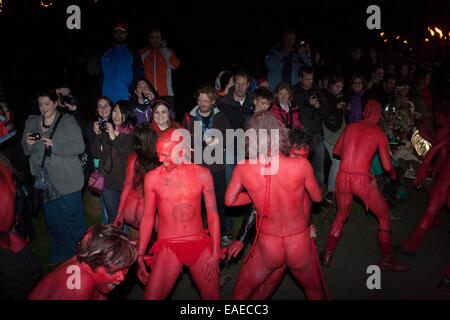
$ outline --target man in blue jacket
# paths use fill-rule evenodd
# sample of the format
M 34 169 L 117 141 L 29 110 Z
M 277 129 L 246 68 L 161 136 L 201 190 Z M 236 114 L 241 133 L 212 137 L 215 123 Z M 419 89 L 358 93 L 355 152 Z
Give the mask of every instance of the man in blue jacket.
M 103 96 L 107 96 L 114 102 L 121 100 L 128 100 L 130 87 L 134 80 L 144 75 L 142 63 L 138 54 L 131 51 L 127 46 L 126 41 L 128 34 L 128 26 L 123 23 L 119 23 L 113 26 L 113 36 L 115 41 L 109 49 L 104 54 L 101 59 L 101 80 L 100 85 Z
M 286 30 L 281 41 L 271 48 L 265 58 L 265 63 L 267 70 L 267 78 L 269 85 L 269 87 L 273 92 L 280 82 L 286 82 L 293 86 L 299 83 L 299 70 L 303 65 L 307 65 L 311 66 L 311 60 L 309 50 L 305 50 L 309 45 L 305 42 L 296 43 L 296 31 L 292 30 Z

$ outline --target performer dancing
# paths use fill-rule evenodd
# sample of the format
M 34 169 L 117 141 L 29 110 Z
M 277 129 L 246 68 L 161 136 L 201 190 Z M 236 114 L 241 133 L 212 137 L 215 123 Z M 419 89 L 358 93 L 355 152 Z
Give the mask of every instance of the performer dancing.
M 153 300 L 166 298 L 172 289 L 181 271 L 183 265 L 188 267 L 194 282 L 199 290 L 202 299 L 219 299 L 220 228 L 212 177 L 209 170 L 198 165 L 180 161 L 186 154 L 186 149 L 179 150 L 180 141 L 174 138 L 180 130 L 168 129 L 157 139 L 157 153 L 162 166 L 147 173 L 144 182 L 145 205 L 144 212 L 139 228 L 138 261 L 138 277 L 146 285 L 145 294 L 145 299 Z M 157 240 L 150 250 L 149 256 L 146 256 L 147 247 L 154 227 L 155 209 L 158 210 L 159 223 Z M 202 194 L 204 196 L 209 231 L 204 229 L 201 213 L 201 204 Z M 151 265 L 151 275 L 146 268 L 146 263 Z
M 427 173 L 427 170 L 434 158 L 439 159 L 433 168 L 434 175 L 439 174 L 435 184 L 431 190 L 427 208 L 419 223 L 404 242 L 398 248 L 398 252 L 410 256 L 415 256 L 416 251 L 418 250 L 426 234 L 431 228 L 435 224 L 439 221 L 441 209 L 446 205 L 450 208 L 450 159 L 449 154 L 450 148 L 450 135 L 448 135 L 431 148 L 427 155 L 418 172 L 415 182 L 416 187 L 422 185 Z
M 227 248 L 227 255 L 228 261 L 233 258 L 237 257 L 248 242 L 251 234 L 255 233 L 256 227 L 256 218 L 257 214 L 254 207 L 244 222 L 235 241 Z M 304 129 L 296 129 L 298 128 L 289 130 L 289 142 L 291 146 L 290 151 L 290 157 L 299 157 L 307 159 L 310 152 L 310 147 L 312 142 L 311 137 Z M 265 300 L 269 298 L 283 278 L 286 270 L 286 263 L 270 275 L 254 292 L 250 298 L 252 300 Z M 311 210 L 312 202 L 308 194 L 305 191 L 304 195 L 303 206 L 305 217 L 309 220 Z M 311 224 L 311 237 L 316 239 L 316 227 Z
M 136 253 L 135 244 L 131 242 L 128 235 L 113 225 L 97 225 L 90 228 L 83 237 L 79 245 L 76 256 L 61 265 L 55 270 L 43 279 L 34 289 L 29 297 L 30 300 L 105 300 L 108 293 L 124 280 L 129 268 L 134 262 L 136 258 Z
M 376 186 L 376 182 L 370 173 L 370 166 L 377 150 L 384 168 L 392 180 L 396 180 L 396 172 L 392 164 L 389 154 L 387 136 L 377 125 L 381 117 L 381 107 L 379 103 L 373 100 L 369 100 L 365 107 L 363 115 L 364 119 L 360 121 L 347 126 L 336 143 L 333 154 L 342 157 L 336 181 L 336 194 L 338 213 L 332 225 L 325 249 L 321 255 L 321 261 L 324 266 L 330 266 L 332 258 L 342 232 L 344 222 L 348 219 L 354 195 L 358 196 L 366 205 L 366 209 L 370 209 L 378 219 L 378 240 L 381 251 L 380 269 L 384 271 L 404 272 L 410 269 L 395 260 L 391 244 L 391 224 L 388 205 Z
M 144 202 L 143 187 L 144 177 L 147 172 L 156 168 L 159 164 L 156 152 L 156 133 L 151 129 L 151 124 L 145 123 L 135 128 L 135 141 L 134 152 L 128 158 L 126 170 L 126 175 L 122 191 L 117 215 L 114 224 L 121 227 L 124 222 L 138 229 L 144 210 Z
M 302 158 L 291 158 L 284 156 L 281 152 L 286 144 L 286 133 L 269 111 L 254 114 L 249 123 L 249 129 L 255 129 L 259 135 L 261 130 L 279 130 L 281 141 L 275 141 L 271 137 L 267 137 L 267 146 L 271 149 L 267 154 L 259 155 L 259 159 L 251 159 L 241 162 L 236 166 L 225 196 L 226 205 L 231 206 L 245 205 L 253 202 L 257 212 L 257 233 L 254 245 L 241 268 L 233 294 L 233 299 L 250 299 L 258 288 L 262 284 L 275 273 L 274 280 L 279 281 L 281 271 L 287 266 L 303 287 L 308 299 L 326 299 L 314 244 L 310 235 L 309 220 L 302 204 L 305 192 L 309 194 L 312 200 L 317 202 L 321 200 L 322 195 L 309 162 Z M 261 145 L 264 141 L 260 139 L 257 146 L 249 145 L 250 149 L 264 150 Z

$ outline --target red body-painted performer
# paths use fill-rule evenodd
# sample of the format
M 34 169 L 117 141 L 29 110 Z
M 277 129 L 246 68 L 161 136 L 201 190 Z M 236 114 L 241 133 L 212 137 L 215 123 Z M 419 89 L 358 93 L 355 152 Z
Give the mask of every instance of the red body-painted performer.
M 135 151 L 129 156 L 127 161 L 125 181 L 124 181 L 117 215 L 114 224 L 120 227 L 125 222 L 138 230 L 144 211 L 144 202 L 143 185 L 145 174 L 149 171 L 155 169 L 159 164 L 156 152 L 156 141 L 157 137 L 155 132 L 151 129 L 151 124 L 145 123 L 135 128 Z
M 378 150 L 383 167 L 394 181 L 396 177 L 396 173 L 391 161 L 388 148 L 388 141 L 386 135 L 378 125 L 381 115 L 381 106 L 377 101 L 369 100 L 365 107 L 363 115 L 364 119 L 346 127 L 334 147 L 333 154 L 342 158 L 336 180 L 336 194 L 338 213 L 332 225 L 325 249 L 321 255 L 321 261 L 324 266 L 330 266 L 332 257 L 342 232 L 343 226 L 350 214 L 354 194 L 358 196 L 377 218 L 378 222 L 378 240 L 381 252 L 380 268 L 384 271 L 393 271 L 400 272 L 407 271 L 408 267 L 400 264 L 395 260 L 391 243 L 391 224 L 388 205 L 379 191 L 375 181 L 370 172 L 370 168 L 372 160 Z
M 312 142 L 310 137 L 303 129 L 291 129 L 289 133 L 289 141 L 291 146 L 290 151 L 290 157 L 298 157 L 307 159 L 310 153 L 310 146 Z M 244 223 L 237 238 L 227 249 L 227 253 L 228 261 L 233 258 L 237 257 L 243 249 L 245 244 L 249 239 L 249 233 L 255 230 L 256 214 L 256 210 L 253 209 Z M 286 263 L 272 273 L 253 293 L 250 298 L 250 300 L 266 300 L 271 296 L 281 281 L 286 271 Z M 303 201 L 303 211 L 306 219 L 309 221 L 312 204 L 311 198 L 309 196 L 305 191 Z M 317 236 L 317 231 L 315 226 L 311 226 L 311 235 L 313 239 Z
M 279 152 L 280 144 L 270 140 L 271 150 L 264 161 L 252 159 L 241 162 L 234 169 L 232 179 L 227 189 L 225 200 L 227 206 L 236 206 L 245 205 L 253 202 L 257 212 L 257 232 L 255 242 L 247 258 L 241 268 L 233 294 L 234 299 L 247 299 L 267 296 L 267 292 L 271 293 L 278 283 L 287 266 L 294 276 L 302 284 L 308 299 L 325 299 L 325 292 L 314 244 L 310 234 L 309 220 L 302 204 L 306 191 L 313 201 L 320 201 L 322 197 L 321 190 L 315 179 L 311 165 L 305 158 L 289 158 Z M 254 114 L 249 123 L 249 128 L 258 130 L 263 129 L 281 129 L 275 118 L 267 111 Z M 278 162 L 278 170 L 272 170 Z
M 137 256 L 135 244 L 131 242 L 129 236 L 118 228 L 112 225 L 97 225 L 89 229 L 83 237 L 77 252 L 77 255 L 59 266 L 51 273 L 44 278 L 35 288 L 28 298 L 31 300 L 103 300 L 107 299 L 107 294 L 111 291 L 124 280 L 129 268 L 134 262 Z
M 446 206 L 450 209 L 450 159 L 449 155 L 450 147 L 450 135 L 447 135 L 439 142 L 431 148 L 421 166 L 419 167 L 415 182 L 416 187 L 422 185 L 427 173 L 428 168 L 431 164 L 432 160 L 438 158 L 433 168 L 433 176 L 437 179 L 431 191 L 426 210 L 420 221 L 414 230 L 410 234 L 406 240 L 398 247 L 398 252 L 411 256 L 414 256 L 416 252 L 419 248 L 426 234 L 431 228 L 435 224 L 439 223 L 441 210 Z
M 7 232 L 13 227 L 14 223 L 14 213 L 16 194 L 16 188 L 13 181 L 13 177 L 11 171 L 0 161 L 0 219 L 0 232 Z
M 219 216 L 218 216 L 212 177 L 209 170 L 195 164 L 177 162 L 187 154 L 182 147 L 179 153 L 175 151 L 180 144 L 179 140 L 171 137 L 175 130 L 169 129 L 158 138 L 157 145 L 157 151 L 160 161 L 163 165 L 147 173 L 144 183 L 145 207 L 139 230 L 138 259 L 138 277 L 146 285 L 145 298 L 151 300 L 165 299 L 171 291 L 184 265 L 188 267 L 194 282 L 199 290 L 202 299 L 219 299 L 220 228 Z M 154 226 L 154 216 L 157 208 L 159 221 L 157 239 L 150 252 L 146 257 L 147 248 Z M 201 213 L 201 204 L 202 194 L 205 201 L 209 233 L 204 228 Z M 147 262 L 151 268 L 150 275 L 146 267 Z
M 28 243 L 16 233 L 10 230 L 14 227 L 15 210 L 16 188 L 13 181 L 13 177 L 11 172 L 5 164 L 0 161 L 0 233 L 0 248 L 16 253 L 20 252 Z

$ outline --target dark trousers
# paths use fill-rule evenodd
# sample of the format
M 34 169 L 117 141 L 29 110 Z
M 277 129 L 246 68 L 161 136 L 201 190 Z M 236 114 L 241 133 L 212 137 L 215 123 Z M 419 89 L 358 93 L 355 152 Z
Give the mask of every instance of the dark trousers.
M 120 201 L 121 192 L 112 190 L 104 189 L 102 192 L 102 196 L 104 204 L 106 208 L 107 218 L 107 223 L 109 224 L 113 224 L 116 217 Z
M 312 145 L 310 158 L 309 158 L 314 171 L 315 177 L 320 187 L 323 187 L 324 183 L 324 169 L 325 153 L 325 149 L 323 141 L 324 140 L 321 134 L 313 134 L 312 137 L 313 140 Z
M 220 219 L 221 235 L 230 234 L 233 229 L 233 221 L 234 221 L 233 217 L 227 216 L 225 210 L 225 194 L 227 185 L 226 180 L 225 170 L 222 171 L 212 172 L 213 179 L 216 198 L 218 212 Z
M 70 258 L 74 255 L 78 243 L 86 230 L 86 226 L 84 218 L 84 210 L 81 190 L 67 195 L 62 196 L 56 200 L 43 204 L 44 213 L 51 239 L 51 250 L 50 263 L 58 263 L 66 260 Z

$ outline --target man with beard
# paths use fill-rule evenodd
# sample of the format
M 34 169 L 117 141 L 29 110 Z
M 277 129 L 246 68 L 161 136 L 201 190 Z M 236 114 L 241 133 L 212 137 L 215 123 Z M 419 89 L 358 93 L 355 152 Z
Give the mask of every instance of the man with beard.
M 101 59 L 101 71 L 100 82 L 102 95 L 110 98 L 114 103 L 119 100 L 129 100 L 130 85 L 137 79 L 144 76 L 144 72 L 141 59 L 137 53 L 133 53 L 127 46 L 126 41 L 128 34 L 128 26 L 124 23 L 119 23 L 113 26 L 113 32 L 114 42 L 110 48 L 105 52 Z

